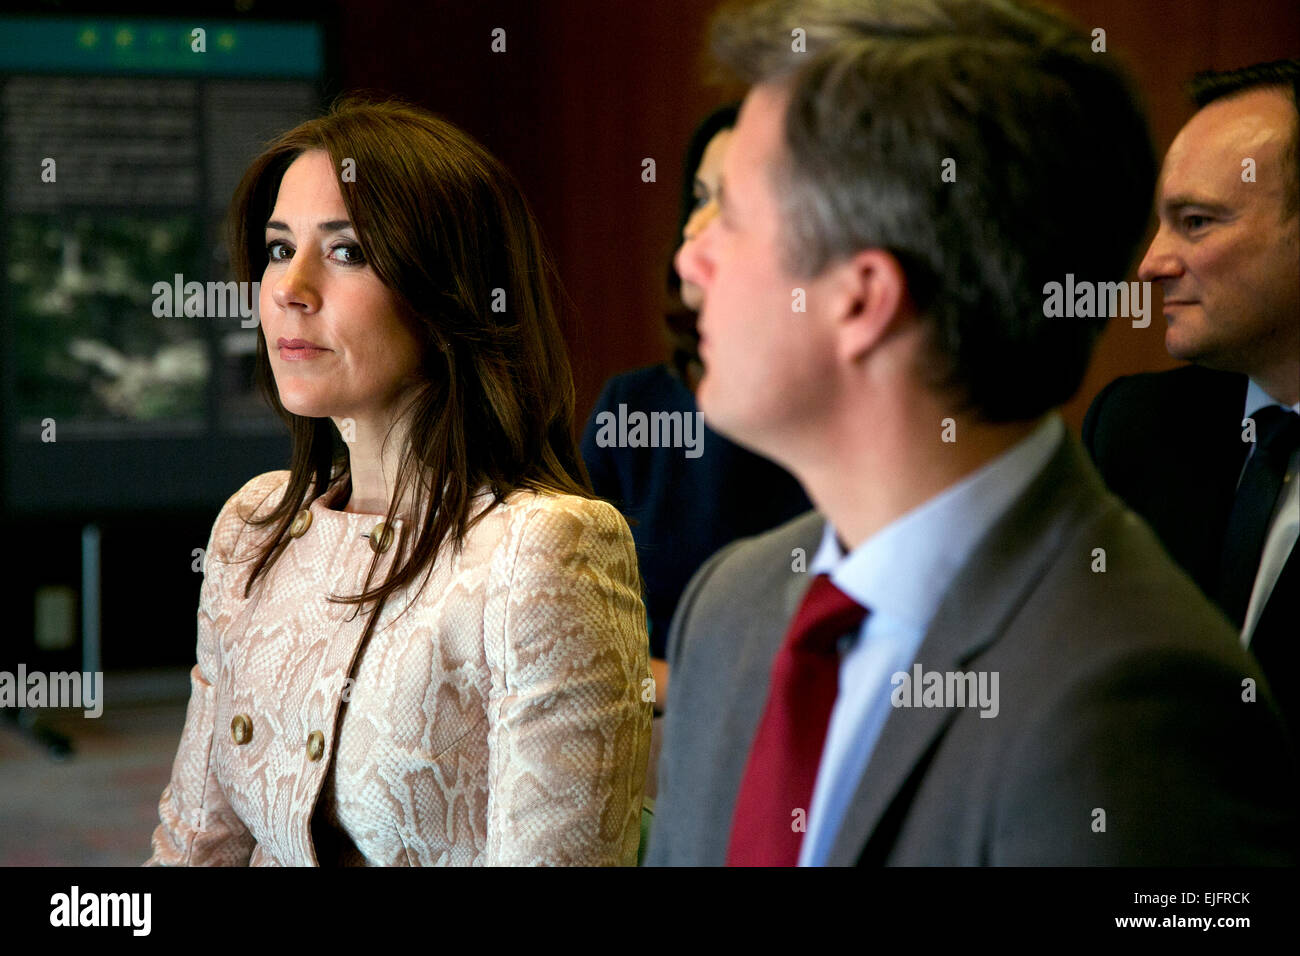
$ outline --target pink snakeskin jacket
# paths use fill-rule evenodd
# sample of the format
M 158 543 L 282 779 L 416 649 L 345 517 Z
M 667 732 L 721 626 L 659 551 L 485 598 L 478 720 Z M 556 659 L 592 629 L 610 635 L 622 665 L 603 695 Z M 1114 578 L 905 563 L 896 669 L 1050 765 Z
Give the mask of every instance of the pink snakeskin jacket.
M 444 548 L 423 591 L 410 603 L 405 591 L 390 598 L 369 641 L 361 647 L 364 617 L 325 596 L 359 593 L 372 552 L 369 537 L 380 518 L 331 510 L 318 497 L 299 515 L 288 548 L 244 599 L 254 537 L 269 532 L 246 525 L 240 515 L 269 511 L 284 492 L 287 470 L 255 477 L 224 505 L 209 540 L 198 618 L 197 658 L 185 724 L 169 783 L 162 794 L 149 865 L 634 865 L 652 718 L 645 619 L 632 537 L 622 517 L 607 503 L 566 495 L 514 494 L 473 527 L 458 555 Z M 397 548 L 388 547 L 373 580 L 382 581 Z

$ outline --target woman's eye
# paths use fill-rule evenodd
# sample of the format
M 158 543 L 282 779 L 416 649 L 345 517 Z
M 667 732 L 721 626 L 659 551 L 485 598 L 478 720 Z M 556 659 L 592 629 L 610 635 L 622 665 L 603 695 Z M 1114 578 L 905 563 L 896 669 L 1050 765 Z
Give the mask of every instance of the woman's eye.
M 277 249 L 285 249 L 287 252 L 287 246 L 282 241 L 276 240 L 268 243 L 266 247 L 266 252 L 268 261 L 282 261 L 281 257 L 275 254 Z
M 359 245 L 353 244 L 341 244 L 336 246 L 332 247 L 331 253 L 345 253 L 341 256 L 335 255 L 336 260 L 346 265 L 360 265 L 366 263 Z

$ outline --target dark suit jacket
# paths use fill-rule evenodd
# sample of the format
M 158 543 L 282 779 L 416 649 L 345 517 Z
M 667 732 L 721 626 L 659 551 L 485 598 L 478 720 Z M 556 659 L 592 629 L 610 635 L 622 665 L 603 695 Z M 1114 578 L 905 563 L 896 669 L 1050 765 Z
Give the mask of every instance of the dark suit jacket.
M 1242 681 L 1260 674 L 1227 622 L 1165 554 L 1150 530 L 1106 490 L 1076 440 L 1069 438 L 980 543 L 943 598 L 915 659 L 927 670 L 999 672 L 999 715 L 982 719 L 977 708 L 896 708 L 891 713 L 829 854 L 831 863 L 926 865 L 1296 863 L 1297 774 L 1295 756 L 1271 698 L 1243 702 Z M 815 549 L 822 521 L 811 514 L 760 537 L 735 543 L 710 560 L 694 578 L 675 617 L 669 652 L 674 684 L 659 769 L 659 796 L 647 865 L 720 865 L 724 863 L 736 793 L 767 694 L 770 665 L 809 578 L 791 570 L 791 549 Z M 1091 571 L 1096 547 L 1106 551 L 1106 572 Z
M 617 375 L 607 382 L 585 427 L 581 450 L 596 494 L 611 501 L 627 518 L 636 545 L 638 562 L 644 581 L 652 657 L 664 658 L 673 611 L 693 573 L 712 555 L 734 540 L 767 531 L 807 511 L 811 506 L 799 483 L 781 467 L 737 445 L 704 425 L 700 458 L 686 458 L 682 447 L 636 448 L 600 447 L 598 416 L 603 412 L 617 413 L 619 405 L 626 404 L 629 412 L 697 414 L 695 396 L 667 365 L 662 364 Z
M 1107 485 L 1148 522 L 1171 555 L 1208 595 L 1214 593 L 1225 532 L 1239 477 L 1250 446 L 1241 440 L 1243 410 L 1248 383 L 1246 376 L 1189 366 L 1165 372 L 1117 378 L 1097 396 L 1086 415 L 1083 440 Z M 1300 557 L 1293 548 L 1252 636 L 1252 648 L 1271 644 L 1265 663 L 1266 675 L 1293 728 L 1300 726 L 1296 649 L 1300 607 Z

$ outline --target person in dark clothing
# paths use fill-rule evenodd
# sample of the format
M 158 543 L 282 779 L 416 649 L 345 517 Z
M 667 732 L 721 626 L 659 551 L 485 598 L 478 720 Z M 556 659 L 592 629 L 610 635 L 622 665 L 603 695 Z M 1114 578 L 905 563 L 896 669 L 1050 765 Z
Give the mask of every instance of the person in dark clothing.
M 665 318 L 672 351 L 669 361 L 613 376 L 605 385 L 585 429 L 581 449 L 596 493 L 614 503 L 630 522 L 644 582 L 657 711 L 667 703 L 667 669 L 664 660 L 670 620 L 688 580 L 711 555 L 734 540 L 764 532 L 808 510 L 812 506 L 796 481 L 784 469 L 720 436 L 701 421 L 693 393 L 701 371 L 695 320 L 700 291 L 691 283 L 683 283 L 670 264 L 667 285 L 673 305 Z M 730 104 L 712 112 L 693 132 L 685 157 L 679 231 L 686 239 L 700 230 L 716 212 L 716 194 L 721 162 L 738 110 Z M 680 434 L 682 440 L 661 442 L 654 422 L 669 423 L 667 438 Z M 638 412 L 650 428 L 637 431 Z
M 1297 166 L 1300 58 L 1223 71 L 1207 71 L 1194 78 L 1191 91 L 1199 109 L 1174 140 L 1165 161 L 1158 204 L 1159 229 L 1139 268 L 1139 278 L 1162 285 L 1167 351 L 1191 365 L 1169 371 L 1122 377 L 1111 383 L 1094 399 L 1084 423 L 1083 438 L 1107 485 L 1149 523 L 1169 553 L 1223 611 L 1257 660 L 1294 732 L 1300 730 L 1300 657 L 1296 636 L 1300 610 L 1300 489 L 1300 183 Z

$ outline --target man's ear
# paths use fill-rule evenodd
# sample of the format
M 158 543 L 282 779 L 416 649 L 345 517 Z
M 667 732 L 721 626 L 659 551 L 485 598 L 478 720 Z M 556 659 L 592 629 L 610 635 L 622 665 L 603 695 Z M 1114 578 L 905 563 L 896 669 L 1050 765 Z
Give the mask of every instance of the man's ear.
M 862 250 L 831 267 L 828 286 L 829 297 L 841 358 L 856 362 L 873 349 L 897 328 L 899 321 L 912 310 L 904 270 L 894 255 L 887 250 L 873 248 Z

